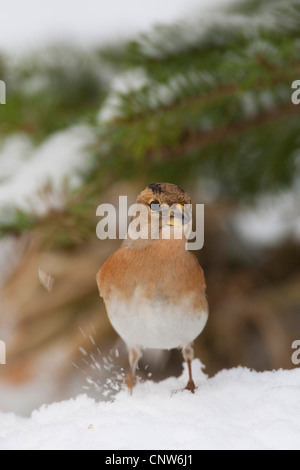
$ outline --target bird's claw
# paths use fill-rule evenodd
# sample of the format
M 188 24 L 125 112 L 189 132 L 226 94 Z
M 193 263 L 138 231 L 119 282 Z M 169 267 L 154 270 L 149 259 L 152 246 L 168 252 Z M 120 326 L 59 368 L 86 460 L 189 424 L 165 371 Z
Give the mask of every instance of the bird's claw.
M 189 381 L 186 387 L 185 386 L 185 390 L 187 390 L 192 391 L 190 392 L 194 394 L 197 387 L 196 387 L 194 382 L 193 380 L 189 380 Z

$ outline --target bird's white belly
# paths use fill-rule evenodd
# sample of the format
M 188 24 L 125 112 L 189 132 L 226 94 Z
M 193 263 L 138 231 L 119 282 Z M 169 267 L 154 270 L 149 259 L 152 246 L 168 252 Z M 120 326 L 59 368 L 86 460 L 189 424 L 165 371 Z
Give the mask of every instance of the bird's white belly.
M 171 349 L 180 347 L 190 343 L 201 333 L 205 326 L 208 318 L 208 311 L 190 311 L 191 305 L 190 299 L 187 297 L 183 299 L 177 304 L 171 304 L 160 299 L 145 299 L 142 301 L 137 291 L 133 298 L 127 301 L 121 299 L 116 291 L 106 303 L 109 318 L 113 327 L 126 343 L 129 347 L 135 345 L 147 348 Z

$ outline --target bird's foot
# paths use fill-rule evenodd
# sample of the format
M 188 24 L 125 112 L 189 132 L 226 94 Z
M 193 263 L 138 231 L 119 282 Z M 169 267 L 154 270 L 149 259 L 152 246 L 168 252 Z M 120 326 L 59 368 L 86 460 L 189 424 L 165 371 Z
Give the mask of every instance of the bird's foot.
M 187 390 L 192 391 L 190 392 L 194 394 L 197 387 L 196 387 L 194 382 L 193 380 L 189 380 L 189 381 L 186 387 L 185 386 L 185 390 Z

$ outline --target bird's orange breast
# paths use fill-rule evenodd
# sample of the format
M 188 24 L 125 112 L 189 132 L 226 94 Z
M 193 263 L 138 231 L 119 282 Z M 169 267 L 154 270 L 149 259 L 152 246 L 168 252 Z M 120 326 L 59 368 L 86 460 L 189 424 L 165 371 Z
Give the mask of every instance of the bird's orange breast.
M 166 301 L 176 304 L 176 300 L 188 295 L 192 300 L 194 309 L 207 310 L 207 303 L 205 295 L 206 286 L 203 271 L 196 258 L 193 254 L 186 250 L 181 240 L 154 240 L 140 248 L 132 248 L 128 246 L 123 246 L 110 257 L 101 268 L 97 276 L 98 286 L 101 294 L 105 301 L 109 301 L 110 296 L 116 291 L 125 300 L 129 300 L 138 288 L 141 295 L 148 299 L 162 298 Z

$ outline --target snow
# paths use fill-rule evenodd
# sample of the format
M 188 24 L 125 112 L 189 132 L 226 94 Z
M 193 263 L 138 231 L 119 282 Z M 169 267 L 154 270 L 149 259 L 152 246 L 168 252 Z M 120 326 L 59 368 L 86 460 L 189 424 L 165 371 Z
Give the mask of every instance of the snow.
M 0 170 L 2 183 L 0 187 L 0 209 L 3 217 L 7 217 L 8 209 L 16 207 L 41 215 L 47 212 L 50 207 L 60 207 L 62 203 L 60 192 L 67 177 L 70 188 L 74 188 L 81 184 L 81 174 L 89 168 L 90 162 L 84 150 L 86 146 L 93 143 L 95 137 L 91 128 L 83 125 L 78 125 L 53 134 L 38 147 L 34 148 L 28 139 L 21 135 L 15 135 L 6 139 L 0 149 Z M 54 192 L 49 199 L 39 196 L 38 192 L 43 190 L 49 182 Z
M 128 94 L 143 90 L 143 106 L 153 110 L 159 108 L 161 105 L 168 106 L 177 100 L 180 93 L 183 89 L 187 90 L 191 90 L 192 83 L 197 89 L 205 86 L 214 84 L 214 78 L 207 71 L 201 72 L 192 69 L 184 75 L 182 74 L 177 74 L 173 76 L 164 84 L 156 82 L 148 76 L 145 70 L 139 67 L 137 67 L 128 71 L 120 73 L 112 79 L 109 93 L 98 114 L 98 121 L 100 125 L 108 123 L 113 120 L 124 116 L 124 99 Z M 138 101 L 135 97 L 135 106 L 137 106 Z
M 256 204 L 252 208 L 246 207 L 241 207 L 235 216 L 233 222 L 233 226 L 241 238 L 253 245 L 265 248 L 275 246 L 286 239 L 290 238 L 300 241 L 300 210 L 299 206 L 300 188 L 299 181 L 290 189 L 274 196 L 266 195 L 260 197 Z
M 104 41 L 114 41 L 120 37 L 131 36 L 151 28 L 155 23 L 171 23 L 179 19 L 188 12 L 196 9 L 201 11 L 228 4 L 228 0 L 163 0 L 146 0 L 142 2 L 138 0 L 111 0 L 107 2 L 102 2 L 98 0 L 75 0 L 63 0 L 52 0 L 49 4 L 35 0 L 27 0 L 23 2 L 16 0 L 11 0 L 3 5 L 1 9 L 0 49 L 10 54 L 26 52 L 31 49 L 46 45 L 52 42 L 62 41 L 87 47 L 98 45 Z
M 132 70 L 116 75 L 111 84 L 109 95 L 102 106 L 98 115 L 98 121 L 100 125 L 108 123 L 123 116 L 123 99 L 128 93 L 135 92 L 142 90 L 147 91 L 147 99 L 144 95 L 144 100 L 146 101 L 149 108 L 156 109 L 160 104 L 169 105 L 176 99 L 176 94 L 172 92 L 171 87 L 163 84 L 154 83 L 142 68 L 134 68 Z M 176 82 L 177 77 L 174 77 L 173 86 Z
M 259 373 L 241 368 L 222 371 L 210 380 L 204 373 L 200 361 L 195 360 L 193 364 L 194 374 L 198 388 L 194 396 L 189 391 L 181 391 L 187 381 L 187 369 L 180 378 L 170 378 L 160 383 L 146 382 L 137 384 L 132 397 L 124 390 L 118 392 L 113 401 L 98 403 L 85 395 L 64 402 L 51 404 L 33 412 L 31 418 L 22 418 L 12 414 L 1 413 L 0 450 L 31 449 L 170 449 L 176 450 L 195 449 L 300 449 L 300 404 L 299 400 L 300 384 L 300 369 Z
M 16 169 L 24 165 L 32 150 L 31 140 L 24 134 L 19 133 L 11 136 L 2 142 L 0 149 L 0 183 L 14 176 Z
M 139 90 L 146 86 L 149 82 L 146 72 L 141 68 L 135 68 L 114 77 L 111 84 L 110 88 L 110 92 L 105 102 L 102 106 L 99 113 L 98 117 L 99 123 L 105 123 L 109 122 L 118 117 L 122 115 L 121 109 L 122 105 L 122 100 L 121 95 L 125 95 L 130 92 Z

